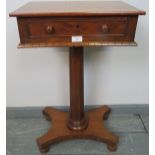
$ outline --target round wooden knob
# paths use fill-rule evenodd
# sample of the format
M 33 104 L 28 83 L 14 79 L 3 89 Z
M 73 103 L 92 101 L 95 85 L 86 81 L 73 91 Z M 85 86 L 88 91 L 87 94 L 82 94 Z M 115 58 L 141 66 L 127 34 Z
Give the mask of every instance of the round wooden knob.
M 46 28 L 46 32 L 50 34 L 54 31 L 52 30 L 54 30 L 52 26 L 47 26 Z
M 104 33 L 108 33 L 110 29 L 105 23 L 103 26 L 102 24 L 102 32 Z

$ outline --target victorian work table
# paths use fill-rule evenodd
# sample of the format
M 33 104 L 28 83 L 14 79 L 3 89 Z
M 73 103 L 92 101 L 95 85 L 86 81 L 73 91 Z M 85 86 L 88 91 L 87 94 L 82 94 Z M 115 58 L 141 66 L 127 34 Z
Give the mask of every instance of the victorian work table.
M 108 106 L 104 106 L 89 111 L 85 113 L 84 110 L 84 104 L 83 59 L 83 48 L 86 46 L 92 46 L 131 45 L 136 45 L 134 40 L 138 16 L 139 15 L 144 15 L 145 12 L 125 3 L 117 1 L 80 2 L 76 1 L 72 2 L 67 1 L 63 2 L 30 2 L 9 15 L 17 17 L 20 39 L 19 48 L 50 47 L 61 47 L 65 46 L 69 47 L 70 87 L 70 111 L 69 113 L 57 110 L 47 106 L 43 111 L 43 113 L 47 119 L 52 121 L 52 128 L 44 135 L 36 140 L 41 152 L 43 153 L 48 152 L 51 144 L 64 140 L 78 138 L 91 139 L 101 141 L 107 144 L 107 148 L 111 151 L 116 151 L 119 137 L 110 132 L 104 127 L 103 120 L 106 119 L 111 110 Z

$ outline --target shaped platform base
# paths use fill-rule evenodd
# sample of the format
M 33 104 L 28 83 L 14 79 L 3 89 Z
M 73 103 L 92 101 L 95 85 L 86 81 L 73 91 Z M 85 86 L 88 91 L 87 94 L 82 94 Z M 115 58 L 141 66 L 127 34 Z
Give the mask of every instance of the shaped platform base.
M 87 128 L 79 131 L 75 131 L 68 128 L 67 126 L 67 122 L 69 117 L 69 113 L 67 112 L 63 112 L 50 107 L 48 107 L 43 110 L 43 114 L 44 114 L 47 120 L 51 121 L 52 126 L 51 127 L 47 133 L 41 137 L 37 139 L 37 143 L 39 147 L 40 151 L 40 152 L 45 153 L 49 151 L 51 145 L 57 142 L 60 142 L 64 140 L 75 139 L 90 139 L 100 141 L 106 143 L 109 151 L 115 151 L 117 150 L 118 136 L 114 135 L 105 128 L 103 120 L 107 119 L 110 112 L 110 110 L 107 106 L 103 106 L 103 107 L 91 110 L 85 113 L 89 121 L 88 124 Z

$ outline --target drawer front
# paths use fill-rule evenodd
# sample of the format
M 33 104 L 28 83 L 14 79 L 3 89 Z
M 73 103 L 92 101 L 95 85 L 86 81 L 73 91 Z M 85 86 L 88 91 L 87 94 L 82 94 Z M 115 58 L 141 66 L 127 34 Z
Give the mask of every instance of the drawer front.
M 95 42 L 112 41 L 116 42 L 117 41 L 130 41 L 134 39 L 134 35 L 136 26 L 136 19 L 134 24 L 130 21 L 134 19 L 133 18 L 125 17 L 109 17 L 87 18 L 54 18 L 46 17 L 48 18 L 43 17 L 45 18 L 26 18 L 18 19 L 19 31 L 20 35 L 21 43 L 39 43 L 66 42 L 70 43 L 75 42 Z M 79 35 L 82 39 L 78 40 L 74 40 L 71 38 L 75 37 L 79 37 Z

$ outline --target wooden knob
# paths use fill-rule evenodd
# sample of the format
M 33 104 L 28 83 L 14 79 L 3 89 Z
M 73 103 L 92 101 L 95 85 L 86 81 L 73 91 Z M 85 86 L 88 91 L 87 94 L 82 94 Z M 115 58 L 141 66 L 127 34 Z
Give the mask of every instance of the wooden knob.
M 50 34 L 54 31 L 52 30 L 54 30 L 52 26 L 47 26 L 46 28 L 46 32 Z
M 104 33 L 108 33 L 110 29 L 105 23 L 103 26 L 102 24 L 102 32 Z

